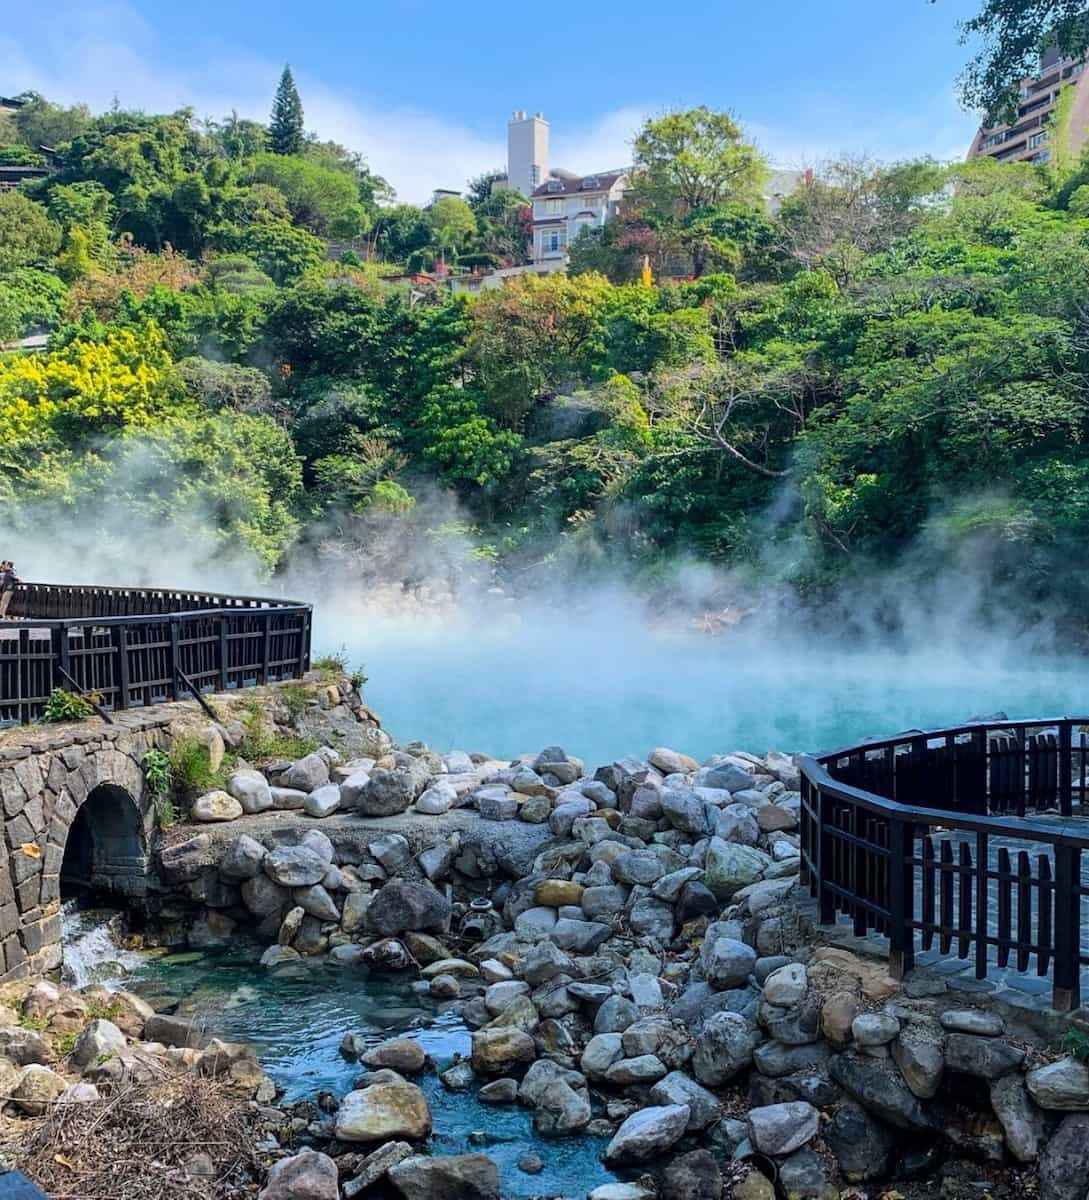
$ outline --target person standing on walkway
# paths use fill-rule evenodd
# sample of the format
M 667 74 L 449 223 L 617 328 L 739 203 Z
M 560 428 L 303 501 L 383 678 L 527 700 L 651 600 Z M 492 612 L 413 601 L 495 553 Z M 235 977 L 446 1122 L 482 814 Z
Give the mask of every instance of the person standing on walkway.
M 17 586 L 21 582 L 15 573 L 14 564 L 9 559 L 0 563 L 0 620 L 6 619 L 7 611 Z

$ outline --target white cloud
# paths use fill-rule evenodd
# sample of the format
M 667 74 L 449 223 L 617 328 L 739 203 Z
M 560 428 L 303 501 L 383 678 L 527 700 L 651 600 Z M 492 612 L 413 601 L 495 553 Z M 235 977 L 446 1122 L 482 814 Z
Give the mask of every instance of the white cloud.
M 62 102 L 85 101 L 98 112 L 118 99 L 122 105 L 162 112 L 189 105 L 201 117 L 220 117 L 233 110 L 260 121 L 266 118 L 281 65 L 235 48 L 173 59 L 152 26 L 123 2 L 51 9 L 25 34 L 0 34 L 0 55 L 6 92 L 32 88 Z M 462 188 L 470 177 L 505 163 L 505 112 L 496 111 L 494 136 L 485 136 L 461 124 L 409 107 L 382 108 L 358 103 L 304 73 L 299 75 L 308 127 L 363 154 L 373 169 L 387 178 L 406 202 L 424 202 L 435 187 Z M 792 130 L 749 121 L 746 128 L 778 165 L 809 165 L 850 149 L 887 159 L 930 153 L 942 159 L 961 156 L 974 131 L 972 118 L 960 111 L 949 92 L 902 114 L 876 110 L 872 121 L 860 113 L 825 112 L 800 104 L 801 123 Z M 588 173 L 631 162 L 631 141 L 651 107 L 631 104 L 608 112 L 581 128 L 552 128 L 551 165 Z

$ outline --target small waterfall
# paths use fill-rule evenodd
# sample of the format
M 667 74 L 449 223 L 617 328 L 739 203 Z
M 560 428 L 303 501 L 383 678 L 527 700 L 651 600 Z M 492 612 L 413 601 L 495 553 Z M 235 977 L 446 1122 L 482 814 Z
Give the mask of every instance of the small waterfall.
M 113 910 L 80 908 L 76 899 L 64 902 L 61 913 L 63 958 L 62 977 L 66 985 L 78 988 L 95 982 L 108 987 L 119 986 L 127 972 L 143 964 L 138 955 L 123 948 L 118 942 L 124 930 L 122 913 Z

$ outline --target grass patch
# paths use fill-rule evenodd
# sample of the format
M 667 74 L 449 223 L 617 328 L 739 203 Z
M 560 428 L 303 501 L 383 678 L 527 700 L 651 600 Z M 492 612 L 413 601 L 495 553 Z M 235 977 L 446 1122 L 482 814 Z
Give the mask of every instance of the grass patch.
M 60 1057 L 67 1058 L 72 1054 L 79 1039 L 80 1034 L 73 1031 L 66 1033 L 55 1038 L 53 1044 L 55 1053 Z
M 45 1029 L 46 1022 L 44 1018 L 38 1016 L 26 1015 L 22 1015 L 19 1019 L 19 1025 L 24 1028 L 36 1032 L 41 1032 Z
M 244 707 L 239 717 L 245 731 L 240 753 L 247 761 L 255 763 L 284 759 L 296 760 L 317 749 L 319 744 L 312 738 L 284 735 L 269 728 L 264 719 L 265 713 L 261 703 L 252 700 Z
M 311 667 L 313 671 L 317 672 L 325 683 L 334 683 L 348 672 L 348 666 L 349 658 L 346 646 L 342 646 L 338 652 L 325 654 L 312 660 Z
M 184 737 L 176 740 L 169 760 L 174 794 L 188 803 L 207 792 L 222 787 L 226 777 L 226 762 L 217 770 L 213 770 L 208 747 L 196 738 Z
M 290 683 L 280 687 L 277 692 L 278 698 L 293 718 L 297 718 L 308 706 L 312 698 L 312 694 L 304 685 L 297 683 Z

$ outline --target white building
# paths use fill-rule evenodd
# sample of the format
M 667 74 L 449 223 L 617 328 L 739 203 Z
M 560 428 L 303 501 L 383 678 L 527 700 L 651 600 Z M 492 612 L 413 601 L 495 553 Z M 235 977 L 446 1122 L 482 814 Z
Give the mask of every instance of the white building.
M 535 264 L 566 259 L 568 247 L 584 228 L 597 228 L 616 215 L 627 183 L 627 175 L 622 171 L 611 171 L 607 173 L 587 176 L 564 176 L 549 179 L 533 192 L 533 255 Z
M 540 112 L 530 115 L 523 111 L 515 111 L 508 125 L 508 145 L 507 186 L 529 197 L 549 177 L 549 125 Z

